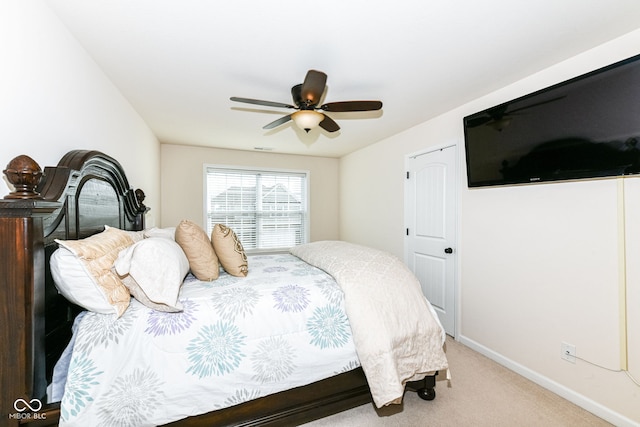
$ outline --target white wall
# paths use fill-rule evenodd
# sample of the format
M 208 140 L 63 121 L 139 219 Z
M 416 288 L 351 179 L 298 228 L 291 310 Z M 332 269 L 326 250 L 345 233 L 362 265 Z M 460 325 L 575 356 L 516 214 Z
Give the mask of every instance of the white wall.
M 203 209 L 202 201 L 204 192 L 203 167 L 207 164 L 271 168 L 310 171 L 309 189 L 310 195 L 310 240 L 335 240 L 339 238 L 338 205 L 338 195 L 339 163 L 338 159 L 330 158 L 269 153 L 161 144 L 162 194 L 162 227 L 176 226 L 182 219 L 188 219 L 204 226 Z
M 3 171 L 11 159 L 23 153 L 32 157 L 42 167 L 55 165 L 66 152 L 73 149 L 99 150 L 117 159 L 125 169 L 132 187 L 143 189 L 147 195 L 146 204 L 152 209 L 147 219 L 152 225 L 159 216 L 159 143 L 148 127 L 85 51 L 68 32 L 51 10 L 40 0 L 3 0 L 0 4 L 0 137 L 0 166 Z M 0 181 L 0 198 L 12 191 L 4 176 Z
M 627 218 L 630 223 L 626 231 L 628 268 L 627 294 L 630 307 L 626 317 L 621 297 L 623 273 L 620 269 L 621 242 L 626 235 L 619 232 L 618 185 L 615 179 L 468 190 L 466 183 L 462 121 L 465 116 L 639 53 L 640 34 L 638 30 L 476 100 L 379 143 L 342 158 L 340 167 L 341 181 L 340 228 L 343 239 L 388 250 L 403 258 L 403 202 L 404 156 L 430 146 L 458 143 L 460 156 L 460 226 L 458 243 L 461 321 L 458 339 L 619 426 L 640 423 L 640 389 L 622 373 L 611 372 L 582 361 L 572 364 L 559 358 L 562 340 L 575 345 L 579 357 L 612 369 L 620 368 L 625 349 L 624 326 L 629 337 L 629 368 L 640 379 L 640 269 L 635 265 L 640 253 L 640 226 L 637 220 L 640 209 L 640 178 L 627 179 L 625 185 Z

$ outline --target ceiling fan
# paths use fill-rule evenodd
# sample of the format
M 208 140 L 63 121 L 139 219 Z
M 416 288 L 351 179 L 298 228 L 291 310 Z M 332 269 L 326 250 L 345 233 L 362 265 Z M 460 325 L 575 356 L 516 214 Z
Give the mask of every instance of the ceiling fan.
M 325 90 L 327 75 L 321 71 L 309 70 L 302 84 L 298 84 L 292 87 L 291 92 L 294 105 L 276 102 L 237 97 L 231 97 L 229 100 L 233 101 L 272 107 L 293 109 L 297 111 L 282 117 L 264 126 L 263 129 L 271 129 L 293 120 L 299 127 L 307 132 L 318 126 L 329 132 L 334 132 L 340 129 L 339 125 L 331 118 L 322 112 L 339 112 L 372 111 L 382 109 L 382 101 L 350 101 L 334 102 L 318 105 Z
M 472 128 L 483 125 L 489 126 L 498 131 L 501 131 L 510 124 L 513 117 L 514 116 L 518 115 L 518 112 L 549 103 L 557 101 L 565 97 L 566 96 L 560 96 L 551 99 L 524 106 L 516 109 L 509 110 L 510 103 L 506 103 L 486 110 L 481 116 L 472 118 L 467 122 L 467 126 Z

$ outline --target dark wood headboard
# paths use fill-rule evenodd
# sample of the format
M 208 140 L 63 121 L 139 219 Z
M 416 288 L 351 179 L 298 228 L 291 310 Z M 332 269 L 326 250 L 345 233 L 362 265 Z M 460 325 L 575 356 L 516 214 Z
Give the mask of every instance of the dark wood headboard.
M 4 172 L 15 190 L 0 201 L 0 361 L 0 426 L 57 426 L 60 414 L 59 403 L 47 404 L 43 399 L 53 366 L 70 339 L 72 322 L 78 309 L 57 293 L 49 269 L 49 257 L 57 247 L 54 239 L 79 239 L 101 231 L 107 225 L 127 230 L 142 230 L 147 209 L 143 204 L 144 192 L 130 188 L 123 170 L 117 160 L 97 151 L 76 150 L 65 155 L 56 167 L 47 167 L 43 172 L 34 160 L 26 156 L 19 156 L 11 161 Z M 255 426 L 296 425 L 370 402 L 371 396 L 363 370 L 358 368 L 311 384 L 252 400 L 241 404 L 178 421 L 174 425 L 213 426 Z M 14 405 L 19 399 L 24 410 L 24 403 L 44 404 L 36 413 L 18 412 Z M 33 416 L 24 420 L 21 415 Z
M 143 203 L 145 193 L 131 188 L 122 167 L 114 158 L 97 151 L 75 150 L 66 154 L 55 167 L 46 167 L 43 172 L 34 160 L 26 156 L 18 156 L 10 162 L 4 172 L 15 190 L 0 201 L 0 271 L 0 341 L 4 349 L 0 353 L 0 419 L 17 425 L 18 420 L 9 416 L 16 412 L 14 405 L 17 399 L 42 399 L 43 403 L 54 365 L 70 339 L 72 322 L 79 309 L 58 294 L 50 274 L 48 258 L 57 247 L 55 239 L 67 240 L 84 238 L 103 230 L 105 225 L 128 230 L 143 230 L 147 209 Z M 46 418 L 47 410 L 56 411 L 56 404 L 37 412 Z

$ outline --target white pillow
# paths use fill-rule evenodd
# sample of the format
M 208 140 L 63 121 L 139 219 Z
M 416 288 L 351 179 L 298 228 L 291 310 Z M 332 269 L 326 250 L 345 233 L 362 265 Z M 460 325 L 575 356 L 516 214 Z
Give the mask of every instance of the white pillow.
M 175 241 L 175 235 L 176 227 L 172 227 L 160 228 L 155 227 L 148 229 L 144 230 L 144 238 L 159 237 L 169 238 Z
M 106 314 L 115 314 L 114 308 L 108 301 L 106 296 L 101 289 L 91 277 L 86 270 L 81 260 L 77 257 L 68 249 L 64 247 L 60 247 L 52 253 L 50 260 L 51 273 L 58 291 L 68 300 L 90 311 Z
M 144 305 L 155 310 L 172 312 L 181 311 L 183 307 L 178 300 L 179 291 L 183 281 L 189 270 L 189 263 L 186 256 L 181 248 L 174 240 L 166 238 L 155 238 L 151 237 L 136 243 L 120 252 L 114 264 L 114 270 L 118 274 L 133 296 Z

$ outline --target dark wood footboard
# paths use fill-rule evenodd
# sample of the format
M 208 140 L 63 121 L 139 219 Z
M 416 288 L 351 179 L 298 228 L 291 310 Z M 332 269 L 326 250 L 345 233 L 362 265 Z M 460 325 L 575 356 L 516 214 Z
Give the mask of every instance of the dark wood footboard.
M 205 427 L 240 426 L 290 426 L 297 425 L 334 414 L 373 401 L 362 368 L 358 369 L 304 386 L 271 395 L 218 411 L 177 421 L 166 426 L 198 426 Z
M 372 398 L 362 369 L 359 368 L 306 386 L 285 391 L 220 410 L 188 418 L 171 423 L 165 426 L 186 427 L 275 426 L 295 426 L 350 409 L 371 402 Z M 33 427 L 57 426 L 60 414 L 59 404 L 47 405 L 36 415 L 29 414 L 29 418 L 14 421 L 13 426 L 18 424 Z

